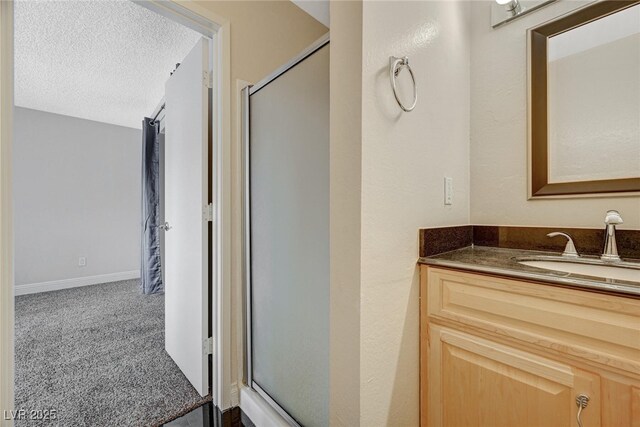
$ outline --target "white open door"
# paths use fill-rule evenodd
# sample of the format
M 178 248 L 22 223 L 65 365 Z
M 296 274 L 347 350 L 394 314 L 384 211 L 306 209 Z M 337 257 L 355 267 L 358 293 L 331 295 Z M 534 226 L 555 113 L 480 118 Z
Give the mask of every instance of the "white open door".
M 209 393 L 208 360 L 205 343 L 209 335 L 209 309 L 208 272 L 209 268 L 207 208 L 208 202 L 208 178 L 209 174 L 208 145 L 209 96 L 208 92 L 209 42 L 203 38 L 195 46 L 167 82 L 165 90 L 166 115 L 165 146 L 165 216 L 170 228 L 165 235 L 165 349 L 202 397 Z

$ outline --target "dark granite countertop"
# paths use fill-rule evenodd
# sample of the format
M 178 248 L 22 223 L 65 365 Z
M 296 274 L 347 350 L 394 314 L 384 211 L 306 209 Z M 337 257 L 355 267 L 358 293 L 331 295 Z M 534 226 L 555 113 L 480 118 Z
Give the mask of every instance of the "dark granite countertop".
M 638 282 L 596 277 L 564 272 L 553 271 L 521 264 L 517 261 L 524 258 L 531 259 L 550 257 L 560 257 L 560 253 L 473 246 L 464 248 L 428 257 L 419 258 L 419 263 L 423 264 L 491 274 L 546 283 L 559 286 L 578 288 L 627 296 L 640 297 L 640 270 L 638 270 Z M 597 257 L 582 257 L 586 260 L 597 260 Z

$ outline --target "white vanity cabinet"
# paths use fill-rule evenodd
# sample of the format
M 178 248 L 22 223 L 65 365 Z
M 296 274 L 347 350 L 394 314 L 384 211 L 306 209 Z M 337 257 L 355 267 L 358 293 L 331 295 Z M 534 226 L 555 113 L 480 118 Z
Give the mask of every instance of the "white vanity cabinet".
M 598 293 L 451 269 L 421 265 L 420 313 L 421 317 L 421 425 L 430 427 L 567 426 L 579 426 L 577 398 L 589 399 L 579 416 L 583 427 L 640 427 L 640 299 Z

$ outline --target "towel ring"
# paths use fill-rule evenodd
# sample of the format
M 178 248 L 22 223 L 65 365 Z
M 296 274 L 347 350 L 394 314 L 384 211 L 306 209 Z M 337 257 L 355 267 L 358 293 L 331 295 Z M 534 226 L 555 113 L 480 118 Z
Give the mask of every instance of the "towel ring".
M 406 112 L 411 112 L 415 108 L 417 101 L 417 86 L 414 74 L 410 66 L 408 57 L 399 58 L 392 56 L 389 59 L 390 68 L 389 66 L 391 85 L 396 100 L 402 110 Z M 405 67 L 409 71 L 413 84 L 413 101 L 410 107 L 406 107 L 401 101 L 397 93 L 396 79 L 400 72 Z

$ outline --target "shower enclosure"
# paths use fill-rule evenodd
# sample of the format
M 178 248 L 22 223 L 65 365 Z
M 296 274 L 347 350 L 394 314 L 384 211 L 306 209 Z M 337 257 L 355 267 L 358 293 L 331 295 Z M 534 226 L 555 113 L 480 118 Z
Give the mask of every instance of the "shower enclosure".
M 266 400 L 292 425 L 328 426 L 329 376 L 329 39 L 327 35 L 267 79 L 243 90 L 245 194 L 244 207 L 245 225 L 246 341 L 246 383 Z

